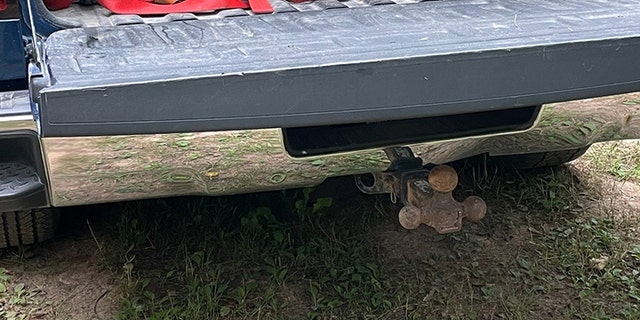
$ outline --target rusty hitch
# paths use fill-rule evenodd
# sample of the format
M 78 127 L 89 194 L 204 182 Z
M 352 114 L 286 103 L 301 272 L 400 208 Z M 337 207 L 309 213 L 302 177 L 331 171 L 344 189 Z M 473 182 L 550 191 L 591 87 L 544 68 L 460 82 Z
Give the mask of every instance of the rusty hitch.
M 370 194 L 390 193 L 391 201 L 396 203 L 399 199 L 404 206 L 399 213 L 399 220 L 402 226 L 407 229 L 416 229 L 421 223 L 430 226 L 440 233 L 449 233 L 459 231 L 462 226 L 462 219 L 465 218 L 472 221 L 477 221 L 483 218 L 487 211 L 486 203 L 480 197 L 474 196 L 467 197 L 463 202 L 459 202 L 453 198 L 452 192 L 458 184 L 458 176 L 454 169 L 449 166 L 441 165 L 423 167 L 421 158 L 415 157 L 409 147 L 396 147 L 384 149 L 392 163 L 388 171 L 356 176 L 356 184 L 362 192 Z

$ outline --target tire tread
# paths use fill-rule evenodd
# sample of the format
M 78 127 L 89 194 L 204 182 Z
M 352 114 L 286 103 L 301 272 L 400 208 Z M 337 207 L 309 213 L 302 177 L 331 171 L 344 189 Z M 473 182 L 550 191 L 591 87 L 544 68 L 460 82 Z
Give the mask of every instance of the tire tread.
M 588 150 L 590 146 L 581 147 L 573 149 L 552 151 L 536 153 L 509 155 L 491 157 L 491 161 L 502 166 L 509 166 L 518 169 L 530 169 L 554 166 L 560 165 L 569 162 L 578 158 L 584 154 Z
M 57 211 L 51 208 L 46 208 L 42 209 L 34 209 L 18 211 L 0 212 L 0 248 L 14 247 L 17 246 L 30 245 L 50 239 L 54 236 L 58 221 L 58 215 Z

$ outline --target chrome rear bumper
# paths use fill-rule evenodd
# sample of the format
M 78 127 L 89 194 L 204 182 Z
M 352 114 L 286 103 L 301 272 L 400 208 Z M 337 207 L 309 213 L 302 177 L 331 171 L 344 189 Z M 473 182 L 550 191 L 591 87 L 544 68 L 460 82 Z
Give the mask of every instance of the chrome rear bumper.
M 183 195 L 222 195 L 255 192 L 317 185 L 328 177 L 386 170 L 389 163 L 383 151 L 379 149 L 300 159 L 291 158 L 285 153 L 280 129 L 262 129 L 258 130 L 124 136 L 49 138 L 42 139 L 49 176 L 52 205 L 61 206 Z M 484 153 L 496 155 L 529 153 L 578 148 L 600 141 L 640 138 L 640 93 L 545 105 L 535 125 L 528 131 L 488 136 L 472 137 L 447 141 L 411 145 L 413 152 L 427 163 L 444 163 Z

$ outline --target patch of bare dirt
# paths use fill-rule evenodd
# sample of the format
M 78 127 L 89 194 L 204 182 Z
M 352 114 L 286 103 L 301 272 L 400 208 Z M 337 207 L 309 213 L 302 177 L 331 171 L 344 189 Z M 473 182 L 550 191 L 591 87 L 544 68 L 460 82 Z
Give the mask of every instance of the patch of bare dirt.
M 425 258 L 432 256 L 445 255 L 450 254 L 450 251 L 442 247 L 430 245 L 436 240 L 437 234 L 433 229 L 423 226 L 410 231 L 405 230 L 399 225 L 388 224 L 377 228 L 373 233 L 379 245 L 381 253 L 388 260 L 416 259 Z
M 577 176 L 582 180 L 588 181 L 590 194 L 591 205 L 597 205 L 599 210 L 600 209 L 616 218 L 625 219 L 636 219 L 640 218 L 640 184 L 632 180 L 621 181 L 612 176 L 605 173 L 593 172 L 593 165 L 584 159 L 577 159 L 573 164 Z
M 15 284 L 24 283 L 26 291 L 36 291 L 35 299 L 40 305 L 40 309 L 36 315 L 29 310 L 35 306 L 26 306 L 21 313 L 28 319 L 113 319 L 118 309 L 118 282 L 116 276 L 106 268 L 104 259 L 86 224 L 81 228 L 85 221 L 78 217 L 73 218 L 79 220 L 71 223 L 67 228 L 62 227 L 62 233 L 52 241 L 33 248 L 27 248 L 20 258 L 18 252 L 13 251 L 5 252 L 0 261 L 0 265 L 5 268 L 12 277 L 11 282 Z
M 306 318 L 308 311 L 312 308 L 306 303 L 307 299 L 305 298 L 307 294 L 309 283 L 295 283 L 297 284 L 285 285 L 280 289 L 279 296 L 285 303 L 284 307 L 288 311 L 286 312 L 291 319 L 301 319 Z

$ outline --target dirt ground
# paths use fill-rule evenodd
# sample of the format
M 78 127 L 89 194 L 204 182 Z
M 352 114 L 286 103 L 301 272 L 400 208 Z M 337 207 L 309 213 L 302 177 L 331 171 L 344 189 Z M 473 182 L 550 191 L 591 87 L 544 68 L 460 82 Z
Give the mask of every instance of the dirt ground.
M 0 256 L 0 267 L 6 268 L 14 283 L 24 283 L 28 291 L 34 294 L 28 306 L 30 310 L 23 310 L 28 319 L 112 319 L 117 311 L 118 302 L 112 293 L 117 290 L 120 279 L 110 271 L 105 264 L 105 259 L 93 236 L 89 225 L 102 217 L 93 215 L 90 207 L 70 209 L 62 213 L 61 224 L 58 235 L 51 241 L 23 252 L 9 251 Z M 105 228 L 98 222 L 95 227 Z M 35 305 L 38 310 L 33 310 Z
M 112 319 L 118 311 L 121 296 L 119 287 L 126 281 L 121 273 L 117 274 L 106 266 L 103 250 L 98 244 L 106 241 L 100 236 L 108 226 L 103 214 L 95 214 L 96 207 L 78 207 L 66 211 L 62 218 L 63 225 L 58 236 L 52 241 L 25 252 L 5 251 L 0 259 L 0 267 L 5 268 L 14 283 L 24 283 L 33 300 L 27 306 L 28 310 L 15 310 L 20 314 L 27 315 L 25 319 Z M 601 175 L 604 188 L 591 191 L 599 197 L 591 197 L 588 205 L 603 209 L 617 215 L 633 215 L 640 211 L 640 185 L 633 182 L 623 182 Z M 385 255 L 392 259 L 402 259 L 407 256 L 426 255 L 432 250 L 424 244 L 424 238 L 433 238 L 436 234 L 425 226 L 411 232 L 399 231 L 396 225 L 391 224 L 377 229 L 375 237 L 379 239 Z M 508 243 L 498 238 L 479 239 L 486 243 L 484 254 L 510 254 L 509 250 L 505 250 L 505 246 L 526 240 L 533 230 L 523 228 L 508 235 Z M 572 164 L 576 177 L 581 180 L 587 175 L 592 175 L 586 166 L 578 160 Z M 557 291 L 558 297 L 548 296 L 549 301 L 559 302 L 563 300 L 562 291 Z M 588 198 L 591 190 L 582 195 Z

